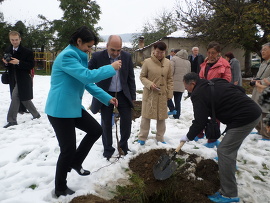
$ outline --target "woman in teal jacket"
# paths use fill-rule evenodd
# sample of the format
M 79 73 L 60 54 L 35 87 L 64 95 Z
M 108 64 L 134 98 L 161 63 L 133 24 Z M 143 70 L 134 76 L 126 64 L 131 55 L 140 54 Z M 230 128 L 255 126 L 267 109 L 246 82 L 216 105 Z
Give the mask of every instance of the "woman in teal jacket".
M 89 175 L 91 171 L 83 170 L 82 164 L 94 143 L 102 135 L 102 129 L 99 123 L 86 111 L 82 105 L 82 97 L 85 89 L 100 101 L 106 105 L 113 104 L 117 106 L 118 101 L 100 88 L 93 83 L 95 83 L 113 76 L 121 66 L 121 60 L 117 61 L 109 65 L 93 70 L 88 70 L 88 57 L 87 52 L 91 52 L 91 47 L 98 42 L 98 39 L 92 31 L 85 26 L 82 26 L 73 33 L 67 47 L 58 55 L 53 64 L 51 78 L 51 85 L 46 104 L 45 110 L 49 120 L 53 127 L 60 146 L 60 154 L 57 162 L 55 180 L 55 193 L 58 198 L 61 195 L 70 195 L 75 192 L 67 187 L 67 174 L 72 168 L 80 175 Z M 76 138 L 75 127 L 87 133 L 76 150 Z

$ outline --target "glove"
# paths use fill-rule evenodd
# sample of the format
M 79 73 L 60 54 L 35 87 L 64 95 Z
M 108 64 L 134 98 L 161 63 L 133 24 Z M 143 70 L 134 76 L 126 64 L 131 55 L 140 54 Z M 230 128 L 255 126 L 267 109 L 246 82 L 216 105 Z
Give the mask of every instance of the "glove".
M 190 141 L 185 134 L 184 137 L 183 135 L 180 139 L 180 142 L 186 142 Z

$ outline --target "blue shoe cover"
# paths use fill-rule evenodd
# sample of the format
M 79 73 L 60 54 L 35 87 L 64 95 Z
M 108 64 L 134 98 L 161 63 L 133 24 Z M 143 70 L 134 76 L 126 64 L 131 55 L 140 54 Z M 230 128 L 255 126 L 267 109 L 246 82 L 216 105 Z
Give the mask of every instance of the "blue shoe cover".
M 170 112 L 169 110 L 168 115 L 176 115 L 177 113 L 177 111 L 175 110 L 171 111 Z
M 197 135 L 194 139 L 194 141 L 198 141 L 200 139 L 204 139 L 204 135 L 203 137 L 199 137 Z
M 146 142 L 142 140 L 138 140 L 138 143 L 140 143 L 140 145 L 144 145 L 145 143 Z
M 213 195 L 207 197 L 213 202 L 227 203 L 234 202 L 239 202 L 240 200 L 241 199 L 237 197 L 233 197 L 229 198 L 231 197 L 226 197 L 220 194 L 222 193 L 219 192 L 217 192 Z
M 220 143 L 220 141 L 216 140 L 215 142 L 209 143 L 204 144 L 204 146 L 208 147 L 209 148 L 214 148 L 215 146 L 218 147 Z

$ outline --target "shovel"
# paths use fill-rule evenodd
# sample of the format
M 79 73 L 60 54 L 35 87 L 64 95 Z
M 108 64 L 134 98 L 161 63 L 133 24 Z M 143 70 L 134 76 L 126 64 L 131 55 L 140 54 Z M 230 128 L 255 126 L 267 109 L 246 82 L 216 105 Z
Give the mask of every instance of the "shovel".
M 172 157 L 168 156 L 170 155 L 165 154 L 161 156 L 160 157 L 158 161 L 154 166 L 153 169 L 154 177 L 158 180 L 164 180 L 170 177 L 173 173 L 176 170 L 177 166 L 176 162 L 174 161 L 177 153 L 178 153 L 184 144 L 186 142 L 181 142 L 174 152 Z

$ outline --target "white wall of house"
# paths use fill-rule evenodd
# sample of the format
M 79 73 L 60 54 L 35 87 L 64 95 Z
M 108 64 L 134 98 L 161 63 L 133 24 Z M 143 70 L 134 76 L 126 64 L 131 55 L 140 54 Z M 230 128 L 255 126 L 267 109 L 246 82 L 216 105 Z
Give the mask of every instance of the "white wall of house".
M 205 44 L 196 39 L 192 38 L 172 37 L 165 37 L 160 40 L 166 43 L 168 47 L 166 55 L 170 53 L 169 52 L 172 48 L 177 49 L 185 49 L 190 54 L 192 53 L 191 50 L 193 46 L 199 47 L 200 51 L 199 51 L 202 55 L 206 56 L 207 52 L 206 50 L 207 44 Z M 151 56 L 151 54 L 153 47 L 152 45 L 139 49 L 137 49 L 134 54 L 133 57 L 134 63 L 137 65 L 141 65 L 144 59 L 145 59 Z M 244 50 L 237 48 L 233 48 L 233 47 L 229 45 L 225 46 L 221 45 L 222 50 L 221 54 L 224 58 L 224 54 L 228 52 L 232 52 L 236 58 L 240 61 L 241 69 L 242 70 L 244 70 L 244 59 L 245 61 L 244 54 Z

